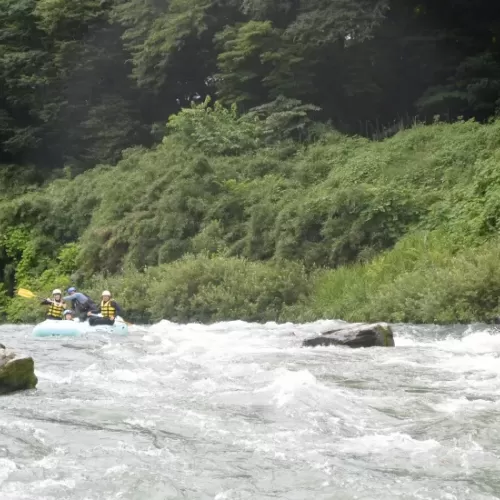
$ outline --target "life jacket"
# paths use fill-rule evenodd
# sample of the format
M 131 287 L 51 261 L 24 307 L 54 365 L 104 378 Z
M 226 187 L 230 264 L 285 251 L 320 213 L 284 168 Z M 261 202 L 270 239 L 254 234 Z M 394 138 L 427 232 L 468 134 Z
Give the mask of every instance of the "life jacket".
M 65 305 L 63 301 L 59 302 L 52 302 L 47 312 L 47 316 L 57 317 L 61 317 L 63 316 L 63 312 L 65 308 Z
M 113 306 L 111 298 L 108 302 L 101 301 L 101 313 L 104 318 L 109 318 L 113 317 L 113 319 L 116 315 L 116 308 Z

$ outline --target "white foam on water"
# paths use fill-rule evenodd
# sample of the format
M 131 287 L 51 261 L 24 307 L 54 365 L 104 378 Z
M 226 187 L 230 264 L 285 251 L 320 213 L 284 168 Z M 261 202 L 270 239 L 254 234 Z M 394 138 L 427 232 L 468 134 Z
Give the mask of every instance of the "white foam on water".
M 391 500 L 412 498 L 476 500 L 494 500 L 500 469 L 500 336 L 495 330 L 475 325 L 468 328 L 394 326 L 396 347 L 352 350 L 340 347 L 301 348 L 302 340 L 345 323 L 325 320 L 307 324 L 246 323 L 241 321 L 180 325 L 165 320 L 148 327 L 130 327 L 130 337 L 80 341 L 46 342 L 29 338 L 29 329 L 1 328 L 12 346 L 34 354 L 39 379 L 38 390 L 29 396 L 22 394 L 0 399 L 0 484 L 10 500 L 60 500 L 169 498 L 235 500 L 242 498 L 300 500 L 307 498 Z
M 275 374 L 273 381 L 267 386 L 261 389 L 256 389 L 253 393 L 264 396 L 264 401 L 271 401 L 278 406 L 283 406 L 292 401 L 297 397 L 300 397 L 300 393 L 307 392 L 308 394 L 315 389 L 317 382 L 316 378 L 307 370 L 301 370 L 296 372 L 292 372 L 285 369 L 278 369 Z
M 390 433 L 385 435 L 377 434 L 345 439 L 340 442 L 338 447 L 339 451 L 353 453 L 359 455 L 371 455 L 393 453 L 396 451 L 402 451 L 410 454 L 415 453 L 427 453 L 441 446 L 440 443 L 434 440 L 427 440 L 423 441 L 417 440 L 406 434 L 400 433 Z
M 500 411 L 500 401 L 492 401 L 480 399 L 470 400 L 465 397 L 458 398 L 451 398 L 433 405 L 434 409 L 439 412 L 450 413 L 458 413 L 464 411 L 474 411 L 479 412 Z
M 129 468 L 128 467 L 127 465 L 119 465 L 108 468 L 105 473 L 105 476 L 112 476 L 117 475 L 119 476 L 127 472 Z
M 8 459 L 2 458 L 0 458 L 0 487 L 4 481 L 8 478 L 11 473 L 17 469 L 16 463 Z

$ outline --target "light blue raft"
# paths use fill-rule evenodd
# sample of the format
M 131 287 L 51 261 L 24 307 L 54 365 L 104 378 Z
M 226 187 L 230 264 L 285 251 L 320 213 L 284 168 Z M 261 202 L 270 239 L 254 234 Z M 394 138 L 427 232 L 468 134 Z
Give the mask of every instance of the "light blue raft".
M 36 325 L 33 330 L 33 336 L 38 337 L 60 336 L 68 337 L 85 336 L 89 334 L 107 334 L 124 336 L 128 335 L 128 326 L 121 317 L 117 316 L 114 325 L 102 325 L 90 326 L 88 322 L 81 322 L 77 319 L 73 320 L 46 320 Z

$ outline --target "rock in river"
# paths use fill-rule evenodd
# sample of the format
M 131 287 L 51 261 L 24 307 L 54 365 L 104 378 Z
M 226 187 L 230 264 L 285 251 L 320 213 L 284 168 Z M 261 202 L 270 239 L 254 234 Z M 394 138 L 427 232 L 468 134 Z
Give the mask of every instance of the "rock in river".
M 4 394 L 20 390 L 36 388 L 38 380 L 34 372 L 34 360 L 30 357 L 18 357 L 13 353 L 0 348 L 0 394 Z
M 340 328 L 323 332 L 320 336 L 304 340 L 302 345 L 308 347 L 322 345 L 322 346 L 333 345 L 339 345 L 354 348 L 380 346 L 394 347 L 395 345 L 392 331 L 390 327 L 387 323 L 380 323 L 372 324 L 356 323 Z

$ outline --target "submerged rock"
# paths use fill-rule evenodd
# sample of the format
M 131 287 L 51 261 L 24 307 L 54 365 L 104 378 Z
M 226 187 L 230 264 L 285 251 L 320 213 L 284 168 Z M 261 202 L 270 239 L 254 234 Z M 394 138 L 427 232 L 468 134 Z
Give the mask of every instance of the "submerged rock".
M 5 349 L 0 349 L 0 394 L 5 394 L 16 391 L 35 388 L 37 384 L 38 380 L 34 372 L 34 360 L 30 357 L 18 357 L 12 352 L 8 353 Z
M 335 345 L 341 345 L 353 348 L 381 346 L 391 347 L 395 346 L 393 334 L 392 330 L 387 323 L 366 324 L 361 323 L 351 325 L 324 332 L 319 336 L 303 341 L 303 346 L 308 347 L 322 345 L 322 346 Z

